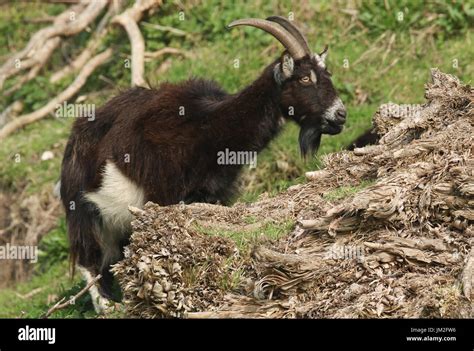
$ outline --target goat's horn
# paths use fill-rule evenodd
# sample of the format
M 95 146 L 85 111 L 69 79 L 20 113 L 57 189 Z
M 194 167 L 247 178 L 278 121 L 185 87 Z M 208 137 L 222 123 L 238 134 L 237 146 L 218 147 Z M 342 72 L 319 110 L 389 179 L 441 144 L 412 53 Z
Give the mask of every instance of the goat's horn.
M 265 20 L 259 19 L 250 18 L 248 19 L 242 19 L 234 21 L 228 25 L 229 29 L 235 26 L 244 25 L 252 26 L 261 29 L 275 37 L 288 51 L 291 56 L 295 59 L 299 59 L 303 57 L 307 54 L 304 49 L 296 39 L 285 29 L 279 25 L 273 22 Z
M 297 27 L 290 21 L 286 18 L 281 16 L 271 16 L 266 19 L 267 20 L 277 23 L 286 29 L 300 44 L 303 48 L 307 54 L 311 54 L 311 50 L 310 49 L 306 38 L 305 37 Z

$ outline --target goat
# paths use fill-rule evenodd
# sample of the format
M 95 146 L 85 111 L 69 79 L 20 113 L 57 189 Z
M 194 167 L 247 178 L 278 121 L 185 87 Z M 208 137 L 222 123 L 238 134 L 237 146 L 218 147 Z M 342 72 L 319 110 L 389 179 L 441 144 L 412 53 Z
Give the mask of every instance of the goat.
M 273 16 L 266 19 L 243 19 L 232 22 L 229 27 L 246 25 L 261 29 L 275 37 L 286 49 L 281 56 L 265 68 L 259 78 L 237 94 L 229 94 L 211 80 L 191 79 L 178 84 L 163 83 L 158 89 L 133 88 L 118 95 L 96 111 L 95 120 L 76 119 L 65 150 L 62 166 L 60 193 L 65 210 L 70 247 L 71 262 L 84 267 L 94 274 L 101 273 L 100 292 L 103 297 L 112 298 L 113 275 L 109 272 L 110 265 L 118 261 L 131 233 L 129 206 L 142 207 L 148 200 L 164 206 L 180 203 L 204 202 L 228 204 L 237 190 L 235 184 L 242 165 L 222 165 L 217 162 L 217 153 L 225 149 L 259 152 L 278 134 L 283 119 L 292 120 L 300 125 L 299 144 L 302 155 L 314 154 L 319 147 L 322 134 L 337 134 L 341 132 L 346 119 L 346 111 L 333 85 L 325 64 L 327 46 L 321 54 L 312 54 L 306 39 L 292 23 L 283 17 Z

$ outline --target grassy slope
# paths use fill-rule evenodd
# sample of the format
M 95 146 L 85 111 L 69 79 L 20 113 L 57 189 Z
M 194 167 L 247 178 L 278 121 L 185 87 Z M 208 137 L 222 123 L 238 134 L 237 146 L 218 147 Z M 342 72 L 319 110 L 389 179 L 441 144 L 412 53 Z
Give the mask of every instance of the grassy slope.
M 238 17 L 262 17 L 277 13 L 285 15 L 293 11 L 297 22 L 302 23 L 314 51 L 321 50 L 326 43 L 330 45 L 329 67 L 349 111 L 347 127 L 342 134 L 334 137 L 324 137 L 319 155 L 339 150 L 370 126 L 370 118 L 380 104 L 389 101 L 401 103 L 423 103 L 423 86 L 429 76 L 429 67 L 437 67 L 446 72 L 455 74 L 468 83 L 474 72 L 474 67 L 471 62 L 474 52 L 472 25 L 472 10 L 464 6 L 432 2 L 428 5 L 410 1 L 386 1 L 386 6 L 370 7 L 357 1 L 358 21 L 351 21 L 351 15 L 340 11 L 348 6 L 327 1 L 313 2 L 287 1 L 225 2 L 210 0 L 205 2 L 195 1 L 190 5 L 167 4 L 141 26 L 150 52 L 166 46 L 183 48 L 193 54 L 192 58 L 173 57 L 173 63 L 167 72 L 159 73 L 159 68 L 165 58 L 148 63 L 146 68 L 149 80 L 155 85 L 164 80 L 179 81 L 192 75 L 214 79 L 231 92 L 235 92 L 256 78 L 263 67 L 271 62 L 281 51 L 281 47 L 271 37 L 260 31 L 248 28 L 225 29 L 225 25 Z M 3 142 L 0 149 L 0 189 L 34 193 L 45 187 L 52 187 L 59 174 L 61 156 L 72 121 L 48 118 L 27 127 Z M 59 224 L 58 229 L 49 234 L 44 248 L 45 254 L 32 280 L 0 292 L 0 317 L 18 317 L 25 311 L 25 316 L 37 317 L 46 310 L 49 295 L 67 295 L 78 290 L 83 283 L 67 278 L 67 265 L 63 259 L 65 240 L 64 226 Z M 298 128 L 289 122 L 281 134 L 259 157 L 257 169 L 244 171 L 243 192 L 239 200 L 251 201 L 264 191 L 275 193 L 303 180 L 301 176 L 305 170 L 317 168 L 319 164 L 319 156 L 305 163 L 299 157 L 297 143 Z M 0 60 L 4 60 L 9 53 L 21 49 L 32 34 L 43 25 L 25 22 L 25 19 L 57 14 L 63 10 L 63 5 L 21 3 L 14 6 L 2 6 L 0 13 Z M 0 111 L 15 99 L 23 99 L 26 112 L 39 108 L 73 79 L 69 76 L 57 85 L 50 84 L 46 78 L 65 61 L 62 55 L 71 56 L 83 47 L 90 34 L 84 33 L 68 41 L 61 53 L 56 53 L 41 76 L 26 84 L 10 97 L 0 96 Z M 99 104 L 120 88 L 126 88 L 131 73 L 122 67 L 130 48 L 124 33 L 117 28 L 107 39 L 106 45 L 113 45 L 118 53 L 113 60 L 92 77 L 82 92 L 106 91 L 85 102 Z M 56 317 L 91 317 L 89 297 L 84 297 L 77 305 L 57 313 Z M 179 36 L 155 29 L 152 24 L 172 26 L 186 32 L 186 36 Z M 18 296 L 42 286 L 47 288 L 26 300 Z M 40 156 L 45 150 L 52 150 L 56 155 L 51 161 L 41 161 Z M 340 193 L 328 195 L 338 197 L 351 193 L 353 189 L 342 189 Z M 403 10 L 403 21 L 397 21 L 398 12 Z M 179 10 L 185 13 L 184 22 L 179 19 Z M 241 61 L 238 69 L 234 67 L 234 59 Z M 458 66 L 453 68 L 453 60 L 457 60 Z M 467 14 L 470 10 L 470 26 Z

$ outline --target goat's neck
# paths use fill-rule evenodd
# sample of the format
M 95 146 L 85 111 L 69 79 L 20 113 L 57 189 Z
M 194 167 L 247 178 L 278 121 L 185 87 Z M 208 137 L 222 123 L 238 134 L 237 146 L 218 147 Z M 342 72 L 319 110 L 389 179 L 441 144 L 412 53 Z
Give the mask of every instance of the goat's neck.
M 234 109 L 229 115 L 235 121 L 228 121 L 234 126 L 236 121 L 239 126 L 232 135 L 239 138 L 239 144 L 253 150 L 259 151 L 265 147 L 276 135 L 280 129 L 282 115 L 279 108 L 281 94 L 280 89 L 274 78 L 274 62 L 266 68 L 261 76 L 251 84 L 235 95 L 231 96 L 231 105 Z

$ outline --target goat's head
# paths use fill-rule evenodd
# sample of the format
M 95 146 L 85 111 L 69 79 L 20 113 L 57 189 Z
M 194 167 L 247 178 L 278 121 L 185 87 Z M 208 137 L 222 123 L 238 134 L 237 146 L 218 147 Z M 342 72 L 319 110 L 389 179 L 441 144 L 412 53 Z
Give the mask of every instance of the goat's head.
M 229 26 L 246 25 L 257 27 L 271 34 L 285 46 L 286 50 L 273 68 L 274 78 L 281 90 L 280 108 L 284 117 L 294 120 L 301 128 L 299 138 L 300 148 L 303 156 L 316 152 L 319 146 L 322 134 L 329 134 L 334 135 L 341 132 L 346 119 L 346 110 L 331 81 L 331 75 L 326 68 L 325 61 L 328 53 L 327 46 L 320 54 L 311 52 L 305 36 L 285 17 L 273 16 L 266 19 L 243 19 L 232 22 Z

